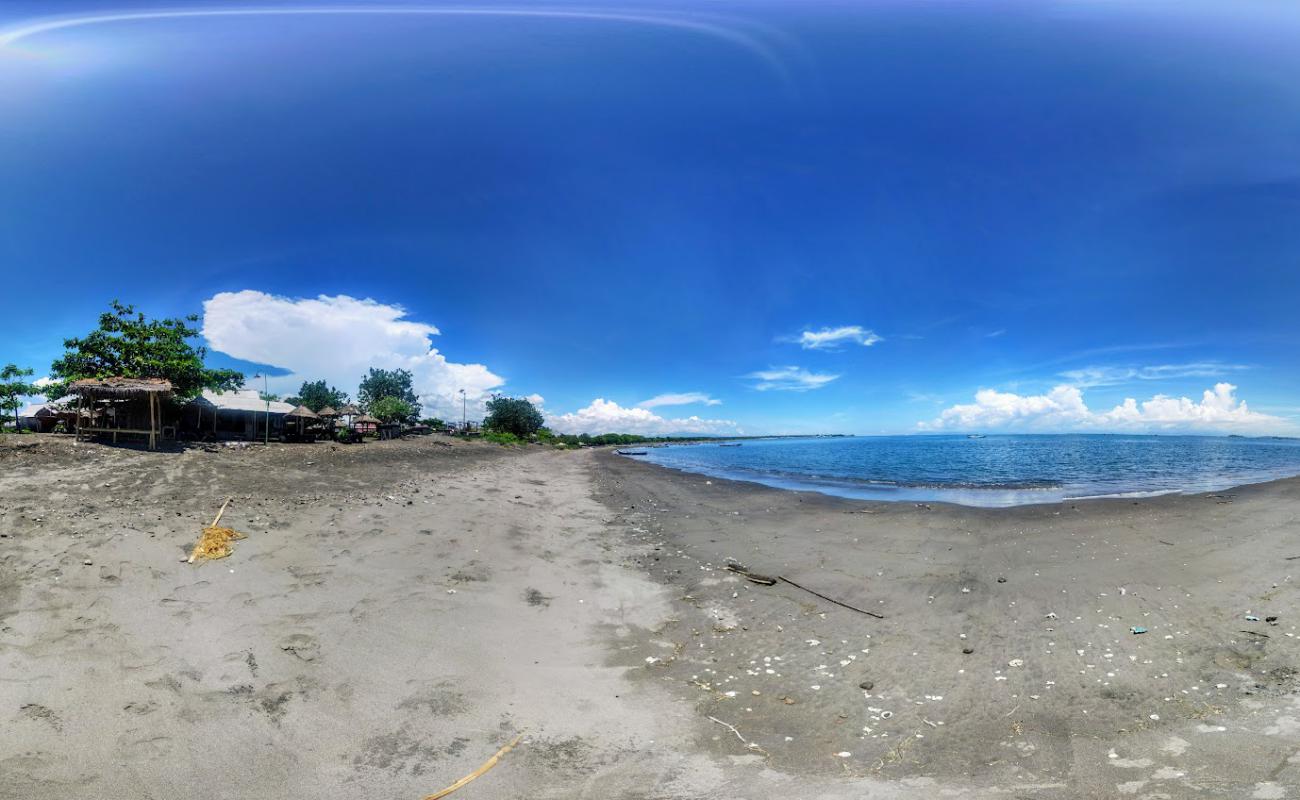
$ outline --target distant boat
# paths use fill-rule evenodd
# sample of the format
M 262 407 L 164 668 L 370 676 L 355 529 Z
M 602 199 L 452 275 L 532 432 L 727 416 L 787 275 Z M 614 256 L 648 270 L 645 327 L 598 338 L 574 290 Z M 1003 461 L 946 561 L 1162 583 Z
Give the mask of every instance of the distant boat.
M 742 446 L 742 443 L 720 443 L 718 447 L 738 447 Z
M 624 450 L 620 449 L 615 452 L 620 455 L 631 456 L 642 456 L 647 455 L 647 450 Z
M 968 434 L 967 437 L 969 439 L 980 439 L 985 438 L 985 435 L 981 434 Z

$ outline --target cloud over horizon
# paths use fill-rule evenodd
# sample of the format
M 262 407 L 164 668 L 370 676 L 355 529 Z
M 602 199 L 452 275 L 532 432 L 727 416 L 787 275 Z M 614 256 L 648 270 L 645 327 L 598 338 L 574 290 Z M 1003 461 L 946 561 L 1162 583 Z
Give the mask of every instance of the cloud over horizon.
M 815 373 L 797 366 L 774 366 L 742 376 L 755 382 L 751 387 L 758 391 L 792 391 L 801 392 L 819 388 L 839 378 L 839 374 Z
M 1002 428 L 1046 432 L 1075 431 L 1170 431 L 1271 433 L 1289 429 L 1292 425 L 1282 418 L 1250 410 L 1245 402 L 1236 397 L 1236 386 L 1222 381 L 1203 393 L 1200 403 L 1185 397 L 1176 398 L 1158 394 L 1140 403 L 1130 397 L 1107 412 L 1088 409 L 1078 386 L 1061 385 L 1042 395 L 1025 395 L 988 389 L 977 391 L 974 403 L 954 405 L 944 410 L 933 421 L 917 423 L 920 430 L 978 430 Z
M 645 408 L 626 408 L 613 401 L 597 398 L 586 407 L 571 413 L 546 415 L 547 426 L 557 433 L 582 434 L 627 433 L 645 435 L 676 435 L 685 434 L 718 435 L 738 435 L 742 432 L 734 421 L 703 419 L 697 416 L 674 419 L 664 418 Z
M 403 307 L 342 295 L 293 298 L 246 290 L 219 293 L 205 301 L 202 333 L 212 349 L 240 359 L 290 370 L 290 375 L 271 377 L 268 382 L 272 391 L 284 395 L 295 393 L 303 381 L 323 379 L 355 398 L 358 383 L 369 368 L 406 369 L 414 374 L 413 384 L 426 414 L 460 417 L 461 403 L 458 391 L 464 388 L 473 413 L 482 414 L 482 405 L 492 391 L 506 382 L 483 365 L 451 362 L 433 346 L 431 337 L 441 333 L 434 325 L 409 320 Z
M 824 327 L 820 331 L 805 330 L 795 339 L 804 349 L 815 350 L 834 350 L 846 343 L 852 343 L 867 347 L 883 341 L 883 338 L 871 330 L 858 325 L 851 325 L 834 328 Z
M 1224 363 L 1215 361 L 1141 366 L 1090 366 L 1061 372 L 1060 376 L 1072 385 L 1083 388 L 1120 385 L 1144 381 L 1172 380 L 1193 377 L 1219 377 L 1232 372 L 1238 372 L 1250 369 L 1249 365 Z
M 664 406 L 699 404 L 710 406 L 722 405 L 722 401 L 711 397 L 707 393 L 697 392 L 688 392 L 686 393 L 664 393 L 638 403 L 638 407 L 647 409 Z

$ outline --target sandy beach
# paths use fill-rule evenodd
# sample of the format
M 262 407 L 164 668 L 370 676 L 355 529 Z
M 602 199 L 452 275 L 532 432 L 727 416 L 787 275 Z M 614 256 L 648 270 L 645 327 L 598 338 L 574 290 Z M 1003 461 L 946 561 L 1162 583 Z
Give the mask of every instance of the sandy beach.
M 457 798 L 883 798 L 1300 797 L 1300 682 L 1294 571 L 1300 570 L 1300 479 L 1202 495 L 989 509 L 856 502 L 668 471 L 605 451 L 509 448 L 430 437 L 350 447 L 326 444 L 147 452 L 24 435 L 0 445 L 0 798 L 422 798 L 472 771 L 518 733 L 524 738 L 493 770 L 456 793 Z M 227 496 L 225 524 L 247 534 L 229 559 L 184 564 L 191 546 Z M 763 586 L 725 569 L 728 559 L 783 581 Z M 860 609 L 832 604 L 796 584 Z

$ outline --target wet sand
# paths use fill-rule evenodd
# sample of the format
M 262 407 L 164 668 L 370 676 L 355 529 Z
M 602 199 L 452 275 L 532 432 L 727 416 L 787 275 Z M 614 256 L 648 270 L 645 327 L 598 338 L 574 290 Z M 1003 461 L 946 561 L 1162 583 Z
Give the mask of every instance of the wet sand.
M 0 451 L 0 798 L 208 797 L 418 798 L 454 782 L 520 731 L 524 741 L 492 771 L 454 796 L 467 798 L 1286 797 L 1300 794 L 1300 702 L 1292 572 L 1300 566 L 1300 481 L 1283 481 L 1227 494 L 994 510 L 861 503 L 677 473 L 599 451 L 512 450 L 433 437 L 352 447 L 317 445 L 149 453 L 41 437 L 11 437 Z M 194 566 L 181 560 L 226 495 L 235 497 L 222 522 L 248 534 L 229 559 Z M 878 620 L 825 602 L 786 583 L 762 587 L 722 568 L 728 557 L 886 617 Z

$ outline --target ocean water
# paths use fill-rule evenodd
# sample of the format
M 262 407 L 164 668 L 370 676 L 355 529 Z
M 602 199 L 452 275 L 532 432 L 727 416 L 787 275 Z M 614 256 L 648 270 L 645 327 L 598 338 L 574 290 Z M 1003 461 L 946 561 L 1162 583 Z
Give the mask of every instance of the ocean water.
M 973 439 L 962 435 L 745 440 L 739 447 L 708 443 L 651 447 L 641 459 L 666 466 L 716 477 L 755 482 L 774 487 L 815 491 L 851 498 L 888 501 L 934 501 L 991 507 L 1053 502 L 1093 497 L 1138 496 L 1213 491 L 1300 474 L 1300 440 L 1185 436 L 1056 435 L 994 435 Z

